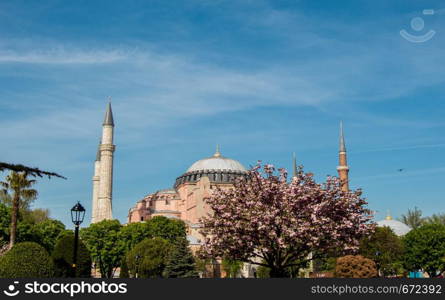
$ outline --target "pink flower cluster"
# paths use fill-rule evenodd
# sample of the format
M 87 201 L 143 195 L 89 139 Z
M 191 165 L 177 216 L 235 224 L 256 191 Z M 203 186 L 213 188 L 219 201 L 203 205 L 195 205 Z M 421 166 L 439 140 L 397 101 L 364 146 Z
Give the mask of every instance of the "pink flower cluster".
M 248 180 L 240 178 L 236 181 L 233 189 L 216 189 L 207 203 L 214 213 L 201 220 L 204 229 L 202 230 L 205 240 L 202 251 L 203 255 L 214 257 L 226 257 L 269 266 L 284 267 L 295 265 L 295 261 L 302 261 L 308 258 L 309 254 L 326 252 L 331 249 L 356 250 L 360 239 L 371 231 L 374 225 L 370 221 L 373 214 L 366 207 L 367 202 L 362 198 L 360 190 L 346 192 L 342 191 L 339 178 L 329 176 L 324 184 L 316 183 L 311 174 L 304 173 L 301 165 L 297 171 L 297 175 L 291 182 L 287 182 L 287 171 L 281 168 L 276 176 L 274 166 L 269 164 L 262 168 L 260 163 L 250 171 L 250 176 Z

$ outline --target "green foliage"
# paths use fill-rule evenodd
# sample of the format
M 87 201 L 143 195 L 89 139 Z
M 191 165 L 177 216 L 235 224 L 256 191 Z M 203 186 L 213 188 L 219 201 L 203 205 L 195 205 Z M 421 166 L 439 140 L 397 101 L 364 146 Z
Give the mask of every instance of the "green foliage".
M 403 253 L 403 245 L 401 239 L 388 227 L 376 227 L 374 233 L 368 237 L 361 240 L 359 253 L 364 256 L 375 261 L 378 270 L 385 276 L 396 275 L 402 272 L 402 264 L 401 260 Z
M 429 217 L 424 218 L 424 223 L 427 224 L 440 224 L 445 225 L 445 214 L 434 214 Z
M 412 210 L 408 209 L 407 213 L 402 215 L 400 219 L 400 221 L 404 223 L 413 229 L 415 229 L 423 225 L 424 224 L 424 220 L 422 217 L 422 211 L 418 208 L 416 207 Z
M 132 249 L 133 247 L 144 239 L 152 237 L 149 230 L 147 223 L 143 222 L 137 222 L 135 223 L 131 223 L 126 225 L 121 228 L 119 235 L 122 242 L 124 246 L 126 252 Z
M 35 277 L 42 278 L 48 278 L 53 276 L 54 272 L 54 268 L 52 259 L 44 248 L 36 243 L 30 242 L 16 243 L 13 248 L 0 258 L 0 278 L 18 278 L 22 277 L 27 278 Z
M 157 278 L 162 277 L 171 244 L 167 240 L 157 237 L 150 239 L 146 239 L 136 245 L 132 250 L 128 252 L 126 257 L 129 270 L 133 277 L 144 278 Z
M 60 236 L 54 248 L 52 255 L 54 261 L 55 267 L 55 277 L 72 277 L 83 278 L 87 278 L 91 277 L 91 259 L 90 254 L 84 243 L 80 239 L 78 242 L 78 247 L 76 269 L 76 275 L 73 270 L 74 242 L 74 235 L 71 231 L 69 234 L 65 233 Z
M 123 241 L 121 239 L 120 231 L 122 227 L 118 220 L 106 220 L 92 224 L 87 228 L 81 229 L 80 235 L 90 252 L 93 260 L 99 268 L 102 277 L 107 278 L 112 278 L 116 268 L 120 265 L 122 256 L 124 255 L 125 249 Z
M 445 225 L 439 224 L 426 224 L 407 233 L 403 240 L 405 250 L 404 259 L 404 265 L 406 269 L 412 271 L 422 269 L 429 274 L 430 277 L 435 277 L 441 274 L 445 269 Z
M 204 259 L 199 257 L 195 257 L 195 267 L 199 275 L 200 273 L 204 278 L 209 277 L 211 276 L 207 276 L 208 270 L 208 266 L 211 262 L 211 259 L 209 258 Z
M 263 266 L 259 266 L 257 269 L 256 274 L 258 278 L 270 278 L 270 268 L 268 267 Z
M 9 229 L 11 218 L 11 209 L 5 205 L 1 203 L 0 204 L 0 241 L 5 241 L 9 240 Z
M 20 215 L 19 217 L 22 222 L 34 224 L 38 224 L 45 221 L 50 219 L 49 215 L 49 211 L 50 210 L 46 209 L 37 208 L 32 210 L 24 209 L 20 211 Z
M 34 225 L 29 223 L 24 223 L 20 222 L 17 226 L 17 236 L 16 241 L 19 242 L 34 242 L 40 244 L 41 244 L 41 237 L 40 233 Z
M 16 240 L 19 242 L 26 242 L 26 241 L 38 243 L 46 248 L 51 253 L 58 236 L 65 228 L 64 224 L 60 221 L 47 218 L 44 219 L 40 218 L 35 218 L 35 216 L 42 216 L 43 211 L 47 216 L 47 210 L 36 209 L 38 210 L 25 211 L 21 211 L 18 224 L 17 225 L 17 236 Z M 11 218 L 11 208 L 5 205 L 0 203 L 0 241 L 5 242 L 9 240 L 9 233 Z
M 335 272 L 335 270 L 337 258 L 333 252 L 332 254 L 318 255 L 320 256 L 313 260 L 313 264 L 314 272 Z
M 34 226 L 36 230 L 40 236 L 40 240 L 39 243 L 47 249 L 51 254 L 56 244 L 56 242 L 60 235 L 65 229 L 65 225 L 61 221 L 50 219 L 38 223 Z
M 29 206 L 36 198 L 38 194 L 36 190 L 30 188 L 37 182 L 34 180 L 28 180 L 27 177 L 28 173 L 18 173 L 13 171 L 6 177 L 4 182 L 0 180 L 0 185 L 3 189 L 2 195 L 7 195 L 9 191 L 13 193 L 9 198 L 11 201 L 12 207 L 11 216 L 10 239 L 10 246 L 12 247 L 16 241 L 17 233 L 17 226 L 19 211 L 19 207 L 25 208 Z
M 364 257 L 360 255 L 355 256 L 353 255 L 347 255 L 337 259 L 335 274 L 336 277 L 345 278 L 371 278 L 377 276 L 377 271 L 375 262 L 370 259 Z
M 3 182 L 0 182 L 0 184 L 3 188 L 0 194 L 0 200 L 5 204 L 12 207 L 15 200 L 18 200 L 18 208 L 21 210 L 28 210 L 32 202 L 36 199 L 38 194 L 35 189 L 29 189 L 37 182 L 34 180 L 29 180 L 24 173 L 11 172 L 5 179 L 7 179 Z M 12 192 L 12 194 L 9 193 Z
M 173 219 L 162 216 L 155 216 L 147 221 L 148 233 L 150 237 L 159 237 L 171 241 L 173 241 L 178 238 L 186 238 L 186 227 L 184 222 L 177 219 Z
M 168 255 L 166 261 L 166 265 L 163 274 L 164 277 L 169 278 L 195 278 L 199 277 L 197 272 L 194 258 L 189 246 L 187 239 L 183 238 L 177 238 L 173 244 L 173 246 Z
M 36 176 L 43 177 L 44 175 L 49 177 L 50 179 L 52 176 L 61 178 L 66 179 L 66 178 L 56 173 L 52 172 L 44 171 L 37 168 L 36 168 L 25 166 L 21 164 L 13 164 L 2 162 L 0 162 L 0 171 L 4 171 L 5 169 L 10 170 L 16 172 L 23 172 L 29 175 L 36 177 Z
M 227 258 L 224 258 L 222 261 L 221 265 L 223 269 L 226 273 L 227 274 L 226 277 L 231 278 L 236 278 L 236 277 L 240 271 L 243 265 L 243 262 L 240 261 Z

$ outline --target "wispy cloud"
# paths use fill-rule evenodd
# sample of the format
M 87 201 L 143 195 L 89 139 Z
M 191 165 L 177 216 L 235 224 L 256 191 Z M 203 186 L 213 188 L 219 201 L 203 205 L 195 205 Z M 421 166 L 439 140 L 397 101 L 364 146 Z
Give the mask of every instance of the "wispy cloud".
M 395 147 L 379 148 L 372 149 L 366 150 L 353 151 L 350 153 L 355 153 L 353 154 L 360 153 L 379 152 L 394 151 L 411 150 L 427 148 L 443 148 L 445 147 L 445 143 L 442 143 L 438 144 L 426 144 L 420 145 L 422 144 L 416 145 L 411 145 Z
M 100 64 L 117 62 L 126 58 L 127 54 L 119 50 L 112 50 L 108 51 L 104 50 L 95 50 L 89 51 L 69 50 L 63 47 L 56 48 L 26 51 L 0 50 L 0 63 L 15 63 L 38 64 Z

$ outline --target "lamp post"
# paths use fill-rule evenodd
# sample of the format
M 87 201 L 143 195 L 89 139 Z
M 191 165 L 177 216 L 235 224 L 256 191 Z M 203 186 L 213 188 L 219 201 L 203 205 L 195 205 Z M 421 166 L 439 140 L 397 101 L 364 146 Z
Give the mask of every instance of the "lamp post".
M 82 222 L 83 222 L 85 213 L 85 208 L 78 202 L 71 210 L 71 217 L 72 221 L 75 226 L 74 248 L 73 253 L 73 265 L 72 263 L 73 271 L 73 277 L 76 277 L 77 263 L 77 253 L 79 234 L 79 227 Z
M 135 271 L 136 275 L 135 273 L 135 278 L 138 278 L 139 265 L 139 261 L 141 257 L 139 254 L 135 256 L 136 269 Z
M 378 262 L 379 258 L 381 254 L 381 252 L 380 251 L 376 251 L 375 254 L 376 259 L 375 260 L 376 265 L 377 269 L 377 277 L 380 277 L 380 264 Z

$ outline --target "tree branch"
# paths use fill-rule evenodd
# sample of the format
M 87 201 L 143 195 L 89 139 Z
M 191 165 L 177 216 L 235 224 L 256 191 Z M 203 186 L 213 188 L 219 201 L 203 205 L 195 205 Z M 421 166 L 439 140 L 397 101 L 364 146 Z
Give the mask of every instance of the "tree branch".
M 28 167 L 20 164 L 12 164 L 1 162 L 0 163 L 0 171 L 4 171 L 5 169 L 17 172 L 23 172 L 27 174 L 28 175 L 41 177 L 46 176 L 49 178 L 53 177 L 51 176 L 58 177 L 63 179 L 67 179 L 67 178 L 63 176 L 53 172 L 44 171 L 37 168 Z

